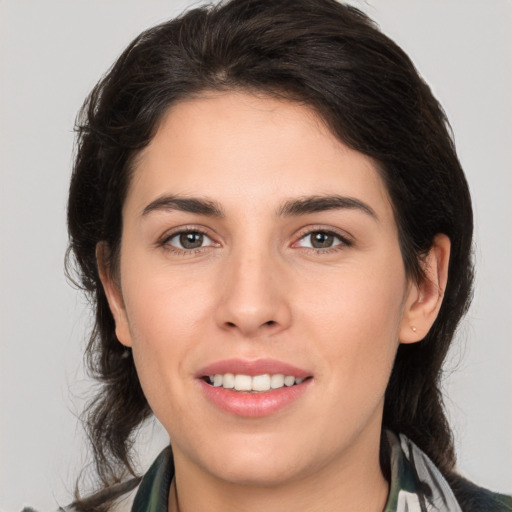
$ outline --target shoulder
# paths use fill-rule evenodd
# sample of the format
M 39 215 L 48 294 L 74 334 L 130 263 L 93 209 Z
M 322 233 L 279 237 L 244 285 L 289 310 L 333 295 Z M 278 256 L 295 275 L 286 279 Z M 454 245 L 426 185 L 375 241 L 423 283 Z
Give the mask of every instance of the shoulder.
M 477 485 L 458 474 L 454 472 L 444 476 L 426 454 L 413 442 L 403 434 L 396 435 L 390 431 L 386 431 L 390 452 L 391 485 L 390 500 L 385 512 L 398 512 L 428 510 L 439 512 L 512 512 L 512 497 L 490 491 Z
M 452 490 L 461 504 L 464 512 L 479 512 L 483 511 L 490 512 L 512 512 L 512 496 L 509 496 L 493 492 L 487 489 L 483 488 L 458 475 L 451 483 Z
M 141 481 L 140 476 L 112 485 L 86 497 L 84 497 L 66 506 L 61 507 L 55 512 L 89 512 L 105 510 L 104 505 L 111 505 L 116 512 L 129 512 L 131 509 L 131 503 L 135 492 Z M 43 512 L 29 506 L 25 506 L 20 512 Z

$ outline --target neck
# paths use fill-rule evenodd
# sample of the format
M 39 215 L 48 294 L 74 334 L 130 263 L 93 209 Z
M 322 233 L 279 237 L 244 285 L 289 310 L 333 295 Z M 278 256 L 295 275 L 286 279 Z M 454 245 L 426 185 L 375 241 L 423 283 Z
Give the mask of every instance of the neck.
M 305 475 L 271 485 L 251 485 L 221 480 L 210 474 L 182 464 L 179 457 L 175 459 L 176 469 L 176 478 L 172 485 L 169 503 L 169 512 L 195 512 L 199 510 L 208 510 L 212 512 L 281 512 L 286 509 L 295 512 L 382 512 L 385 506 L 390 486 L 381 472 L 379 460 L 379 442 L 376 442 L 368 454 L 368 444 L 364 445 L 366 454 L 356 447 L 352 453 L 346 453 L 342 460 L 336 459 L 329 461 L 322 467 Z

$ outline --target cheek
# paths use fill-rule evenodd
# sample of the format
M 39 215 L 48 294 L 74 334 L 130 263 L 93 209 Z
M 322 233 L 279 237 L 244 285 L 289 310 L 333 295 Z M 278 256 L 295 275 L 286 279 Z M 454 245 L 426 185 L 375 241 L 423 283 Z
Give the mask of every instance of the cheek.
M 160 404 L 172 405 L 175 410 L 179 410 L 182 406 L 174 397 L 185 396 L 183 383 L 192 371 L 189 367 L 191 357 L 198 345 L 205 319 L 211 317 L 211 306 L 209 302 L 212 293 L 205 290 L 205 282 L 174 274 L 170 271 L 156 270 L 154 266 L 138 264 L 134 257 L 132 262 L 126 263 L 122 276 L 123 295 L 131 338 L 134 359 L 141 384 L 153 410 L 159 416 Z M 177 392 L 170 394 L 169 389 Z
M 370 341 L 373 333 L 379 333 L 379 338 L 385 338 L 397 333 L 401 317 L 406 284 L 405 273 L 399 261 L 391 259 L 388 265 L 384 262 L 367 265 L 361 268 L 354 267 L 332 274 L 305 287 L 304 300 L 309 317 L 318 319 L 318 327 L 323 330 L 328 329 L 332 331 L 349 331 L 359 339 Z M 314 294 L 307 291 L 314 290 Z
M 156 269 L 153 265 L 143 264 L 138 265 L 136 260 L 133 265 L 127 265 L 125 274 L 126 278 L 123 282 L 123 293 L 128 318 L 132 334 L 138 342 L 149 345 L 154 349 L 165 349 L 172 342 L 173 346 L 179 346 L 181 340 L 190 336 L 202 321 L 209 307 L 208 298 L 212 296 L 205 288 L 205 281 L 192 278 L 187 273 L 170 268 Z
M 382 261 L 361 269 L 351 268 L 350 272 L 342 273 L 335 279 L 325 280 L 321 283 L 317 282 L 315 295 L 304 302 L 305 306 L 300 316 L 309 319 L 303 329 L 308 331 L 308 338 L 316 340 L 317 352 L 320 357 L 328 357 L 329 363 L 327 369 L 340 389 L 349 389 L 353 393 L 369 391 L 373 387 L 375 393 L 383 393 L 387 383 L 399 342 L 398 338 L 406 283 L 405 274 L 399 260 L 390 259 L 387 265 Z

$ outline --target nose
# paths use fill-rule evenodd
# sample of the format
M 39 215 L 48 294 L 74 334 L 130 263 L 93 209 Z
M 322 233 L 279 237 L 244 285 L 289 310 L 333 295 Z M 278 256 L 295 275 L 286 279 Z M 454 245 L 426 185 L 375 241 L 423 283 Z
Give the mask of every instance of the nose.
M 246 338 L 253 338 L 261 336 L 272 336 L 288 328 L 291 322 L 291 314 L 290 305 L 288 299 L 289 291 L 286 283 L 285 272 L 277 257 L 272 257 L 267 251 L 233 254 L 227 263 L 222 277 L 221 290 L 216 310 L 216 321 L 218 326 L 224 330 L 237 333 Z

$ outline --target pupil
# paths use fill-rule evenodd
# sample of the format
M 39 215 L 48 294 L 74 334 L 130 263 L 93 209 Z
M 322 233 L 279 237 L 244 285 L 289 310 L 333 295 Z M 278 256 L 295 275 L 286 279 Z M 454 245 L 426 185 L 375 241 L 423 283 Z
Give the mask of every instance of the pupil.
M 315 248 L 327 248 L 332 246 L 334 236 L 327 233 L 319 232 L 312 235 L 312 246 Z
M 184 248 L 188 249 L 192 249 L 201 247 L 203 242 L 203 234 L 199 233 L 195 233 L 189 232 L 191 233 L 184 233 L 180 235 L 180 243 Z

